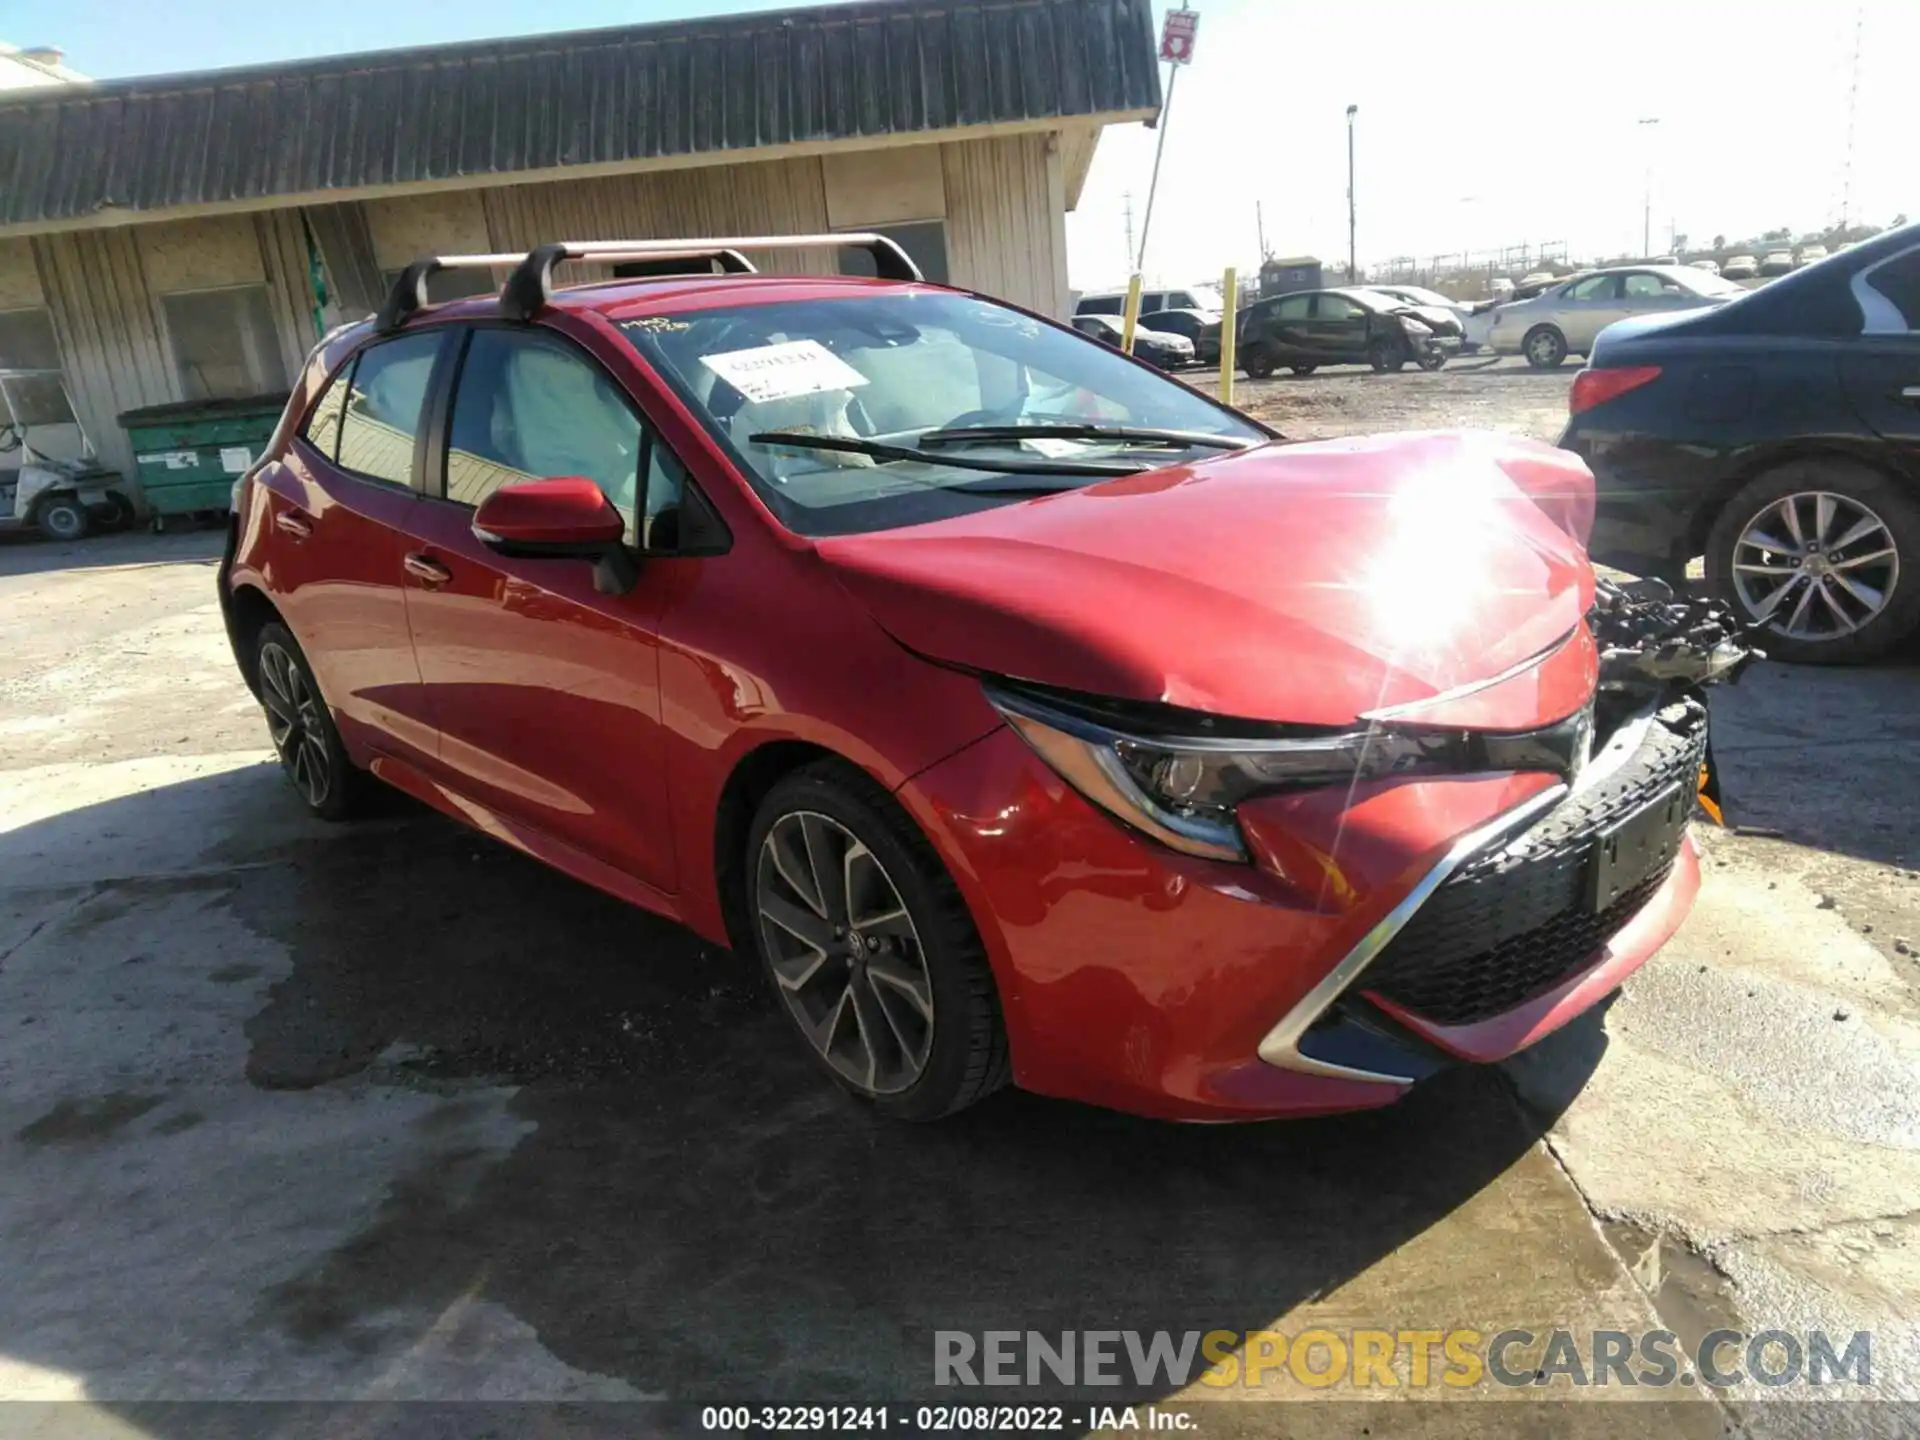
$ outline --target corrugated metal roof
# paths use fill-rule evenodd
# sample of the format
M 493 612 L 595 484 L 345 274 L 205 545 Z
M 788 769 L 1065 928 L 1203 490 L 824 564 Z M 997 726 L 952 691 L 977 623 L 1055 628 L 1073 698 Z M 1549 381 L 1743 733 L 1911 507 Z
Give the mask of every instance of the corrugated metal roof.
M 0 99 L 0 226 L 83 218 L 111 209 L 142 213 L 343 188 L 382 186 L 991 124 L 1157 109 L 1161 95 L 1148 0 L 899 0 L 391 51 L 286 64 L 113 82 Z

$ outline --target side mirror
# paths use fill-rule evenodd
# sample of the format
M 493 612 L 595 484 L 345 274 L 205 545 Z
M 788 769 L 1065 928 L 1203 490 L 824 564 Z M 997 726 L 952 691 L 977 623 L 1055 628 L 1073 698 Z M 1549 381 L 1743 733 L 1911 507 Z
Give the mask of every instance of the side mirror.
M 639 578 L 636 563 L 624 546 L 625 522 L 597 484 L 580 476 L 505 483 L 488 496 L 474 513 L 471 529 L 476 538 L 501 555 L 528 558 L 594 560 L 596 586 L 601 593 L 618 594 L 631 590 Z

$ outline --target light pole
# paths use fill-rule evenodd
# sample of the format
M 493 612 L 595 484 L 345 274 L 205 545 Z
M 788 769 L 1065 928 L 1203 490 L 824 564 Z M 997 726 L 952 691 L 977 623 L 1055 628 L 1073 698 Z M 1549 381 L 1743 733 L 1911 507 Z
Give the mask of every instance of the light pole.
M 1649 132 L 1646 149 L 1643 194 L 1643 242 L 1642 259 L 1650 258 L 1651 217 L 1651 178 L 1653 137 Z M 1637 121 L 1640 127 L 1657 126 L 1660 122 L 1659 117 L 1645 117 Z
M 1349 257 L 1347 269 L 1347 280 L 1350 285 L 1356 283 L 1357 274 L 1355 238 L 1356 232 L 1355 170 L 1355 120 L 1358 106 L 1350 103 L 1346 108 L 1348 135 L 1349 182 L 1348 189 L 1349 211 Z

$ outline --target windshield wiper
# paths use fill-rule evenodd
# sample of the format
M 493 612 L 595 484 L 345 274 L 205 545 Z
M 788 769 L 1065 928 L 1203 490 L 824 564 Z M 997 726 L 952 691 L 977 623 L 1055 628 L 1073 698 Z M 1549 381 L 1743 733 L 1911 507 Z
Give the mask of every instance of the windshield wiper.
M 881 460 L 919 462 L 946 467 L 995 473 L 1070 476 L 1113 477 L 1136 475 L 1147 467 L 1135 463 L 1114 461 L 1030 460 L 1009 458 L 993 460 L 966 459 L 863 438 L 774 431 L 749 435 L 749 443 L 824 450 L 865 455 Z
M 1236 450 L 1249 447 L 1255 442 L 1246 438 L 1191 431 L 1082 423 L 1043 423 L 962 427 L 929 431 L 919 437 L 921 447 L 1031 439 L 1072 439 L 1103 440 Z

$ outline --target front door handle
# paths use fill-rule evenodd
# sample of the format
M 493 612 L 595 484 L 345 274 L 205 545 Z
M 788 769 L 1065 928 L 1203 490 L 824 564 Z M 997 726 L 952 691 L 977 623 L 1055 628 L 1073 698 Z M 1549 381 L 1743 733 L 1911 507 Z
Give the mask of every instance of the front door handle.
M 408 573 L 429 588 L 441 586 L 451 582 L 453 578 L 452 570 L 423 553 L 411 552 L 403 557 L 403 566 Z
M 312 521 L 300 512 L 289 510 L 282 510 L 275 515 L 274 524 L 280 530 L 297 539 L 307 539 L 312 533 Z
M 1902 388 L 1900 392 L 1900 398 L 1912 402 L 1920 402 L 1920 385 L 1910 385 Z

